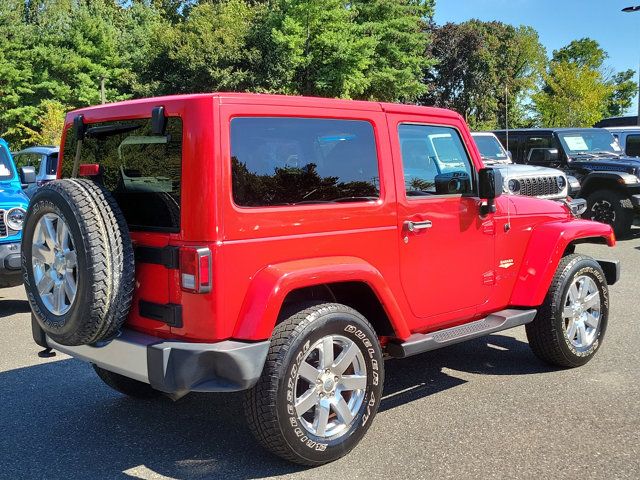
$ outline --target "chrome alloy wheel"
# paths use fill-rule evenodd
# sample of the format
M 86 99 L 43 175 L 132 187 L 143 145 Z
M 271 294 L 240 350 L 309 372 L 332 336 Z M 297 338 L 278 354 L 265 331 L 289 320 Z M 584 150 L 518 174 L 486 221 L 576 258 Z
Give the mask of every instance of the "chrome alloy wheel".
M 565 329 L 565 333 L 566 337 L 575 348 L 582 349 L 589 348 L 593 343 L 597 337 L 599 329 L 601 314 L 601 302 L 599 290 L 594 280 L 588 276 L 583 275 L 576 278 L 569 288 L 565 298 L 562 316 Z
M 68 226 L 61 217 L 53 213 L 48 213 L 39 219 L 34 232 L 32 247 L 32 261 L 34 277 L 37 291 L 44 306 L 52 313 L 59 316 L 68 312 L 74 301 L 77 291 L 77 259 L 75 249 Z
M 311 434 L 324 438 L 337 437 L 347 433 L 363 403 L 367 385 L 367 374 L 365 360 L 360 348 L 350 339 L 337 335 L 330 335 L 322 338 L 310 347 L 298 368 L 295 389 L 295 408 L 298 420 Z

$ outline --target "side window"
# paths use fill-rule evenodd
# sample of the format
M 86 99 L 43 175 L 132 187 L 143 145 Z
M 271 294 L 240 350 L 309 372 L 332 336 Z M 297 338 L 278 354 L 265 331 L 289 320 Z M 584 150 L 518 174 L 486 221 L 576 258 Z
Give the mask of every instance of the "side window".
M 472 165 L 458 132 L 450 127 L 403 124 L 399 126 L 399 139 L 401 150 L 406 192 L 407 196 L 419 196 L 472 193 Z
M 627 136 L 626 141 L 625 153 L 629 156 L 640 157 L 640 134 L 631 134 Z
M 274 206 L 334 202 L 367 201 L 378 199 L 380 192 L 378 161 L 373 126 L 365 121 L 306 118 L 264 117 L 238 117 L 231 120 L 231 154 L 233 199 L 238 206 L 249 207 Z
M 524 149 L 524 158 L 527 163 L 533 160 L 532 157 L 537 158 L 537 153 L 541 149 L 554 148 L 553 140 L 551 136 L 530 136 L 526 138 Z
M 29 153 L 23 153 L 21 154 L 14 155 L 14 161 L 17 168 L 19 169 L 26 166 L 33 166 L 36 170 L 36 174 L 38 171 L 39 164 L 38 162 L 41 157 L 39 154 Z

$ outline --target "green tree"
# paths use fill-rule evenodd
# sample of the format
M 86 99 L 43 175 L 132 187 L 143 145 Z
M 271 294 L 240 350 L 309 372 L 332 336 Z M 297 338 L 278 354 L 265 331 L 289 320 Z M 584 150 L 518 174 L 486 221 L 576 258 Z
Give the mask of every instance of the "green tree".
M 632 70 L 616 73 L 605 67 L 605 61 L 609 56 L 594 39 L 587 38 L 571 41 L 567 46 L 553 52 L 552 58 L 545 74 L 543 88 L 532 98 L 538 117 L 538 123 L 544 126 L 576 126 L 587 127 L 607 116 L 619 115 L 630 106 L 637 86 L 632 80 L 635 72 Z
M 433 37 L 430 52 L 437 60 L 435 67 L 427 69 L 425 76 L 430 91 L 421 99 L 423 104 L 451 108 L 462 114 L 474 129 L 505 127 L 505 108 L 508 112 L 510 126 L 525 126 L 532 121 L 527 114 L 527 101 L 543 71 L 545 60 L 545 52 L 534 29 L 525 26 L 515 27 L 498 22 L 484 22 L 472 20 L 461 24 L 448 23 L 442 26 L 430 26 Z M 507 103 L 505 106 L 505 95 L 508 91 Z

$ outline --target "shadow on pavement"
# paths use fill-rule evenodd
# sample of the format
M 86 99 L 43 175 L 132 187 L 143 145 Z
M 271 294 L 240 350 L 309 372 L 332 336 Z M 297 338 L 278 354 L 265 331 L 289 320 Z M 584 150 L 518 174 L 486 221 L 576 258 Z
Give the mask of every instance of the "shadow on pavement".
M 136 468 L 179 479 L 194 478 L 248 479 L 294 472 L 300 469 L 266 453 L 254 441 L 245 425 L 242 407 L 242 394 L 192 394 L 175 403 L 167 399 L 152 401 L 132 400 L 113 392 L 101 383 L 89 365 L 76 360 L 63 360 L 0 373 L 0 394 L 2 401 L 0 426 L 0 478 L 63 478 L 67 479 L 114 478 L 132 478 Z M 530 352 L 527 344 L 509 337 L 493 336 L 403 360 L 391 360 L 386 363 L 387 379 L 381 412 L 459 385 L 466 382 L 442 372 L 443 368 L 489 375 L 518 375 L 542 372 L 547 370 Z
M 0 297 L 0 318 L 4 318 L 20 313 L 26 313 L 30 311 L 29 303 L 25 300 L 20 300 L 4 299 Z

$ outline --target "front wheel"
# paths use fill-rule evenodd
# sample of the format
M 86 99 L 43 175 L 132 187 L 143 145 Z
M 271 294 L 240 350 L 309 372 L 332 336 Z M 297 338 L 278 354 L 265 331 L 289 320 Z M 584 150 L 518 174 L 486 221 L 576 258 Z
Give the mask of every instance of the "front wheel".
M 383 362 L 381 349 L 374 330 L 362 315 L 347 306 L 333 303 L 323 303 L 300 309 L 276 327 L 272 336 L 271 345 L 262 375 L 255 387 L 248 391 L 245 403 L 246 416 L 252 433 L 265 448 L 284 459 L 303 465 L 312 466 L 328 463 L 345 455 L 357 445 L 371 424 L 379 406 L 383 384 Z
M 597 190 L 587 197 L 587 209 L 583 217 L 589 219 L 611 225 L 617 237 L 621 238 L 630 234 L 634 216 L 633 206 L 630 199 L 624 193 L 614 190 Z
M 526 325 L 526 331 L 529 343 L 534 353 L 545 362 L 562 367 L 576 367 L 586 364 L 595 354 L 601 345 L 607 327 L 609 306 L 608 289 L 603 271 L 598 263 L 586 255 L 572 254 L 563 258 L 559 264 L 556 273 L 543 304 L 533 322 Z

